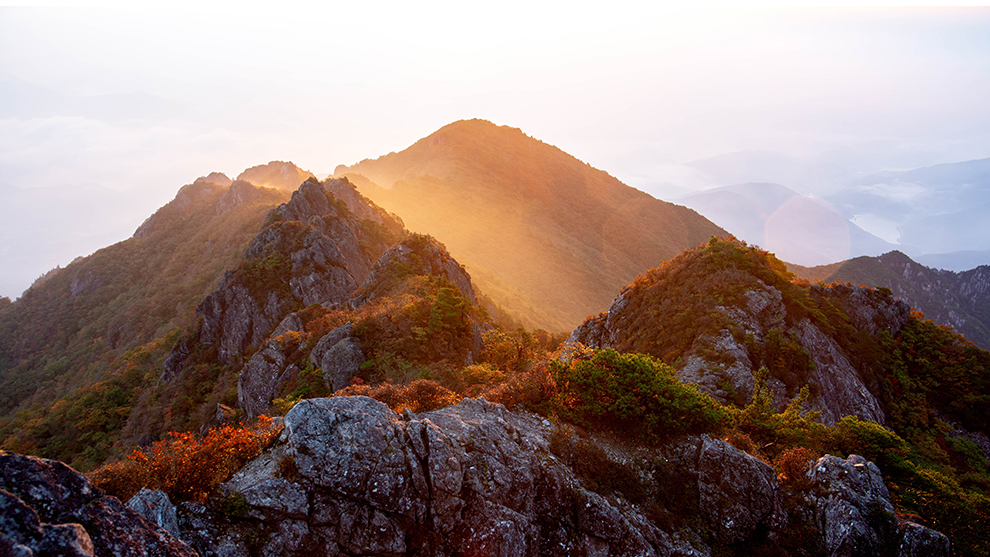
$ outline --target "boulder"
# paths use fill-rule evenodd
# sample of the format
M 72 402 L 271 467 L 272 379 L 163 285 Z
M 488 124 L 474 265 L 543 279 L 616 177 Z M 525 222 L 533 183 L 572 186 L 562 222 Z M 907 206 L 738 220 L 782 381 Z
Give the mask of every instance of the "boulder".
M 0 534 L 0 548 L 13 555 L 78 555 L 108 557 L 143 557 L 150 555 L 177 557 L 191 557 L 197 554 L 173 535 L 121 503 L 114 497 L 107 497 L 81 474 L 59 462 L 0 451 L 0 524 L 3 528 Z
M 154 523 L 177 538 L 180 537 L 176 508 L 171 502 L 167 494 L 160 490 L 151 490 L 143 488 L 127 502 L 127 506 L 146 519 Z
M 327 387 L 332 391 L 340 390 L 347 386 L 351 378 L 359 372 L 361 364 L 366 360 L 358 338 L 352 336 L 354 326 L 350 323 L 346 323 L 328 333 L 321 338 L 310 353 L 310 360 L 314 365 L 322 370 Z
M 876 465 L 857 455 L 850 455 L 846 460 L 827 454 L 817 461 L 808 473 L 809 477 L 819 488 L 816 495 L 812 495 L 827 554 L 834 557 L 845 557 L 882 554 L 891 544 L 896 528 L 896 516 L 889 498 L 889 492 Z

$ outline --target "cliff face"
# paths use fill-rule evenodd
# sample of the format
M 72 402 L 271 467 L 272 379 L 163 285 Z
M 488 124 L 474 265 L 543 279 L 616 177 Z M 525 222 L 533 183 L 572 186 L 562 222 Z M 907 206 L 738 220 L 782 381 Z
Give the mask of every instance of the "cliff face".
M 129 504 L 152 521 L 140 523 L 145 530 L 174 545 L 153 554 L 187 555 L 164 527 L 178 530 L 179 538 L 203 556 L 422 555 L 562 556 L 567 555 L 761 555 L 774 548 L 798 549 L 805 555 L 949 555 L 948 539 L 918 524 L 897 522 L 878 468 L 860 457 L 823 457 L 808 470 L 805 480 L 813 487 L 802 491 L 779 483 L 775 471 L 762 461 L 707 435 L 685 437 L 663 446 L 635 448 L 609 457 L 611 464 L 632 471 L 626 481 L 648 491 L 644 498 L 627 484 L 621 493 L 603 491 L 559 459 L 557 444 L 572 442 L 571 434 L 532 414 L 519 414 L 474 398 L 436 412 L 396 414 L 380 403 L 364 396 L 303 400 L 285 417 L 283 433 L 273 445 L 225 483 L 215 498 L 244 501 L 235 516 L 221 514 L 215 504 L 182 503 L 176 510 L 158 494 L 142 491 Z M 123 518 L 109 516 L 103 525 L 123 524 Z M 86 481 L 66 473 L 70 482 Z

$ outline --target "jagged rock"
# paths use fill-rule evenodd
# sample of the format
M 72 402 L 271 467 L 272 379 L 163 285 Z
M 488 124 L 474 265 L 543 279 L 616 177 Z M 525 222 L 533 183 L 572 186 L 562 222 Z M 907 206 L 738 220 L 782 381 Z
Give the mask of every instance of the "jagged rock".
M 327 196 L 325 188 L 315 179 L 305 180 L 293 193 L 290 201 L 272 210 L 266 220 L 295 221 L 306 222 L 312 217 L 319 217 L 329 214 L 339 216 L 333 206 L 332 199 Z
M 898 532 L 897 557 L 948 557 L 951 553 L 951 545 L 949 540 L 944 534 L 918 524 L 909 522 L 900 525 L 900 531 Z
M 116 498 L 105 496 L 81 474 L 59 462 L 0 451 L 0 525 L 4 526 L 0 539 L 0 549 L 6 549 L 16 555 L 81 555 L 105 557 L 143 557 L 149 555 L 192 557 L 196 553 L 171 534 L 120 503 Z
M 849 414 L 883 424 L 886 417 L 876 396 L 859 371 L 836 341 L 806 317 L 793 325 L 787 326 L 787 312 L 781 292 L 757 279 L 757 286 L 742 295 L 739 305 L 713 307 L 736 332 L 727 328 L 699 335 L 688 352 L 675 365 L 680 380 L 697 384 L 703 391 L 722 403 L 744 403 L 751 399 L 754 386 L 753 374 L 759 362 L 752 361 L 747 347 L 738 334 L 750 335 L 755 343 L 763 342 L 771 331 L 797 340 L 810 357 L 812 365 L 808 381 L 816 386 L 806 409 L 820 412 L 820 422 L 831 425 Z M 814 287 L 813 295 L 834 297 L 847 308 L 852 324 L 871 334 L 887 331 L 896 336 L 911 313 L 906 305 L 879 292 L 861 287 L 839 285 L 835 287 Z M 642 317 L 629 308 L 627 301 L 637 286 L 633 285 L 623 290 L 606 312 L 588 319 L 571 333 L 567 342 L 583 344 L 594 348 L 621 347 L 633 323 L 643 328 Z M 771 377 L 768 383 L 778 407 L 783 407 L 794 395 L 780 379 Z M 709 361 L 712 353 L 719 355 L 717 361 Z
M 103 497 L 68 514 L 67 517 L 82 525 L 93 539 L 96 555 L 105 555 L 117 557 L 144 557 L 150 554 L 190 557 L 196 555 L 192 549 L 169 533 L 125 506 L 115 497 Z
M 216 346 L 219 361 L 226 364 L 233 363 L 247 346 L 260 344 L 289 308 L 289 301 L 279 297 L 273 290 L 260 300 L 254 297 L 246 286 L 234 283 L 234 273 L 227 271 L 217 291 L 209 295 L 197 308 L 197 314 L 202 317 L 203 323 L 197 339 L 204 344 Z
M 72 510 L 83 506 L 104 496 L 103 492 L 82 475 L 61 462 L 0 451 L 0 488 L 5 489 L 19 497 L 36 512 L 42 521 L 54 523 Z
M 821 494 L 813 496 L 827 554 L 834 557 L 846 557 L 883 554 L 894 539 L 896 527 L 896 516 L 880 472 L 876 465 L 857 455 L 850 455 L 846 460 L 830 455 L 820 458 L 808 472 L 809 478 L 819 486 Z
M 177 538 L 180 537 L 176 508 L 171 502 L 167 494 L 160 490 L 151 490 L 143 488 L 127 502 L 127 506 L 143 517 L 167 531 Z
M 366 360 L 359 341 L 353 335 L 353 327 L 352 323 L 346 323 L 323 336 L 310 353 L 310 359 L 317 368 L 321 368 L 328 388 L 332 391 L 337 391 L 346 387 L 351 378 L 359 372 L 360 365 Z
M 81 524 L 43 525 L 43 536 L 38 545 L 37 554 L 41 556 L 82 557 L 90 557 L 99 554 L 94 543 Z
M 248 517 L 269 541 L 261 554 L 302 554 L 317 547 L 332 554 L 395 555 L 489 554 L 494 555 L 709 555 L 711 543 L 727 546 L 747 543 L 779 524 L 774 518 L 780 503 L 775 472 L 766 464 L 720 440 L 705 435 L 688 437 L 656 450 L 652 458 L 665 460 L 674 478 L 659 481 L 691 482 L 684 494 L 707 530 L 702 535 L 686 526 L 659 528 L 639 508 L 622 500 L 585 490 L 573 472 L 547 453 L 552 426 L 539 418 L 518 415 L 483 400 L 465 399 L 458 405 L 437 411 L 399 416 L 380 403 L 360 396 L 300 401 L 285 418 L 285 428 L 278 442 L 228 481 L 223 488 L 243 494 L 251 508 Z M 820 473 L 824 496 L 814 501 L 821 506 L 822 525 L 835 525 L 835 508 L 871 509 L 883 496 L 871 475 L 851 484 L 846 475 Z M 869 521 L 878 515 L 861 512 L 833 531 L 873 532 L 874 539 L 888 541 L 883 550 L 894 547 L 893 529 Z M 233 548 L 245 535 L 234 526 L 198 526 Z M 841 548 L 844 542 L 832 535 L 832 547 Z M 291 478 L 279 476 L 286 468 L 294 472 Z
M 413 269 L 419 274 L 428 274 L 446 278 L 458 288 L 463 296 L 473 304 L 477 304 L 470 276 L 464 268 L 452 258 L 443 246 L 434 239 L 423 236 L 415 236 L 391 248 L 381 256 L 362 286 L 362 293 L 355 299 L 351 300 L 351 305 L 359 306 L 381 294 L 376 288 L 384 281 L 384 277 L 394 272 L 395 265 L 401 265 Z
M 325 190 L 332 193 L 336 199 L 343 201 L 351 212 L 361 219 L 371 220 L 379 224 L 388 225 L 389 215 L 385 211 L 370 203 L 356 188 L 347 178 L 328 180 L 324 183 Z
M 910 318 L 911 308 L 907 303 L 893 298 L 878 290 L 857 285 L 845 284 L 841 283 L 823 287 L 819 285 L 812 286 L 812 294 L 817 295 L 823 295 L 836 299 L 842 303 L 853 326 L 872 335 L 877 335 L 884 331 L 895 335 L 900 331 Z
M 715 530 L 713 534 L 718 541 L 729 544 L 743 541 L 751 536 L 758 527 L 766 522 L 774 510 L 777 493 L 779 487 L 774 468 L 722 441 L 703 435 L 698 457 L 699 509 Z
M 247 416 L 251 418 L 266 413 L 272 400 L 279 389 L 299 368 L 293 364 L 286 365 L 286 358 L 283 352 L 283 347 L 276 338 L 268 340 L 263 348 L 253 355 L 239 375 L 237 387 L 238 399 L 238 406 L 246 412 Z
M 218 360 L 231 365 L 245 348 L 262 344 L 279 322 L 295 308 L 319 304 L 330 306 L 348 300 L 359 284 L 370 272 L 372 263 L 387 247 L 373 229 L 382 225 L 361 226 L 345 205 L 335 200 L 317 180 L 311 179 L 302 184 L 289 201 L 270 211 L 267 220 L 270 224 L 257 235 L 245 253 L 245 262 L 237 269 L 226 273 L 218 288 L 196 308 L 203 321 L 197 338 L 200 342 L 217 347 Z M 168 370 L 175 367 L 179 357 L 170 355 Z
M 811 356 L 814 367 L 810 375 L 809 382 L 818 386 L 819 394 L 810 401 L 810 409 L 821 412 L 820 421 L 827 425 L 836 424 L 843 416 L 854 415 L 863 420 L 871 420 L 881 424 L 885 423 L 886 417 L 878 400 L 869 389 L 847 355 L 835 341 L 809 320 L 805 319 L 796 327 L 798 339 Z

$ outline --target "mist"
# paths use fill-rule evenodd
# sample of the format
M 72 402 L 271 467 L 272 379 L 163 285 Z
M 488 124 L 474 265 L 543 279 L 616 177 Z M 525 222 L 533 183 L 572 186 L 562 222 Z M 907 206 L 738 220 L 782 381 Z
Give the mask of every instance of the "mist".
M 136 224 L 174 196 L 179 187 L 215 170 L 234 177 L 246 168 L 273 160 L 290 160 L 320 176 L 346 164 L 400 150 L 454 120 L 476 117 L 515 127 L 663 200 L 743 181 L 775 181 L 803 194 L 831 194 L 845 181 L 887 170 L 903 170 L 990 156 L 990 38 L 988 9 L 747 9 L 645 10 L 637 6 L 499 4 L 498 8 L 435 4 L 426 8 L 397 4 L 272 12 L 264 10 L 94 8 L 0 9 L 0 181 L 21 190 L 69 188 L 103 201 L 83 212 L 73 196 L 48 196 L 49 213 L 27 212 L 0 224 L 0 294 L 14 298 L 43 272 L 97 247 L 80 239 L 95 236 L 105 245 L 128 237 Z M 764 162 L 745 167 L 718 165 L 739 153 L 765 153 Z M 31 244 L 34 228 L 44 221 L 46 242 Z M 40 257 L 6 258 L 28 246 Z

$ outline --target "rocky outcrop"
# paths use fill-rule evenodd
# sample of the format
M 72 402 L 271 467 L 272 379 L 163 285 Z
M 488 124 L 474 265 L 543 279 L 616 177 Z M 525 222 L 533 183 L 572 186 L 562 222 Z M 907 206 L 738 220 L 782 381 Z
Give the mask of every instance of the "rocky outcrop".
M 587 476 L 579 476 L 552 452 L 552 435 L 572 435 L 535 414 L 515 413 L 480 399 L 464 399 L 457 405 L 433 412 L 397 414 L 381 403 L 364 396 L 301 400 L 286 416 L 279 440 L 227 480 L 206 504 L 184 502 L 175 507 L 163 493 L 142 490 L 126 506 L 100 492 L 83 477 L 60 463 L 0 452 L 0 550 L 25 555 L 193 555 L 190 545 L 203 557 L 337 555 L 341 556 L 458 555 L 530 556 L 599 555 L 686 556 L 764 554 L 769 547 L 800 548 L 801 554 L 836 556 L 881 555 L 949 557 L 946 536 L 923 526 L 897 520 L 878 467 L 858 456 L 820 458 L 807 472 L 810 489 L 782 488 L 771 466 L 711 435 L 686 436 L 662 446 L 641 446 L 607 457 L 635 470 L 626 481 L 652 491 L 649 497 L 626 497 L 634 489 L 599 493 Z
M 200 343 L 215 347 L 220 363 L 233 364 L 248 346 L 262 347 L 275 325 L 293 310 L 316 304 L 330 306 L 347 301 L 360 283 L 369 275 L 373 263 L 387 248 L 397 222 L 381 218 L 388 226 L 372 221 L 355 219 L 354 213 L 368 203 L 362 198 L 354 198 L 355 210 L 338 200 L 314 179 L 309 179 L 294 192 L 290 201 L 272 210 L 267 217 L 268 226 L 258 234 L 247 250 L 242 265 L 226 273 L 216 291 L 209 295 L 196 309 L 203 322 L 197 336 Z M 177 344 L 168 360 L 167 371 L 181 368 L 183 350 L 189 352 L 188 348 Z M 377 214 L 369 204 L 363 211 Z M 268 356 L 275 357 L 273 350 L 268 350 Z
M 350 322 L 329 332 L 317 342 L 310 354 L 310 360 L 316 367 L 321 369 L 327 386 L 332 391 L 340 390 L 347 386 L 350 379 L 358 373 L 361 365 L 365 360 L 365 356 L 357 338 L 353 336 L 353 326 Z
M 195 552 L 171 534 L 124 505 L 114 497 L 106 497 L 82 475 L 60 462 L 19 455 L 0 450 L 0 554 L 23 556 L 64 556 L 143 557 L 149 555 L 184 557 L 193 557 Z
M 870 382 L 870 375 L 862 372 L 863 367 L 830 335 L 809 318 L 789 319 L 781 291 L 757 279 L 757 287 L 745 292 L 737 304 L 713 306 L 712 310 L 724 326 L 717 331 L 698 334 L 690 351 L 675 364 L 679 379 L 693 383 L 722 403 L 745 403 L 751 400 L 754 387 L 754 372 L 758 365 L 751 357 L 751 346 L 764 343 L 773 336 L 794 341 L 810 360 L 806 381 L 815 387 L 807 409 L 819 412 L 821 421 L 830 426 L 848 414 L 883 424 L 885 415 L 876 393 L 878 386 Z M 810 295 L 832 300 L 844 308 L 854 328 L 874 336 L 885 331 L 895 336 L 909 319 L 910 307 L 882 292 L 864 287 L 848 285 L 811 286 Z M 644 318 L 626 302 L 634 285 L 621 292 L 607 312 L 587 320 L 570 334 L 568 341 L 596 348 L 620 347 L 633 329 L 632 322 L 643 328 Z M 783 407 L 796 393 L 777 377 L 771 377 L 768 382 L 778 406 Z
M 143 488 L 127 502 L 127 506 L 143 517 L 167 531 L 177 538 L 180 536 L 176 509 L 165 492 L 158 490 L 151 490 Z
M 293 313 L 288 316 L 278 325 L 262 348 L 253 355 L 240 373 L 237 386 L 238 405 L 251 419 L 267 412 L 271 402 L 280 389 L 299 368 L 295 363 L 288 363 L 286 352 L 295 348 L 295 343 L 283 339 L 282 335 L 290 331 L 300 331 L 303 327 L 297 314 Z
M 898 525 L 877 468 L 856 455 L 845 460 L 824 456 L 808 474 L 817 487 L 797 497 L 784 498 L 772 467 L 710 435 L 689 436 L 662 447 L 642 447 L 633 461 L 642 483 L 669 486 L 666 497 L 633 503 L 620 494 L 589 491 L 584 481 L 550 451 L 553 424 L 536 415 L 514 413 L 481 400 L 465 399 L 459 405 L 433 412 L 396 414 L 379 402 L 363 397 L 336 397 L 301 401 L 284 418 L 285 427 L 277 442 L 221 486 L 225 497 L 242 499 L 246 508 L 234 519 L 217 514 L 209 505 L 183 504 L 179 509 L 180 533 L 203 555 L 476 555 L 677 555 L 746 554 L 772 543 L 801 543 L 808 553 L 834 556 L 880 554 L 916 555 L 925 550 L 948 557 L 941 534 L 918 525 Z M 795 521 L 807 516 L 813 536 L 796 541 Z
M 817 523 L 823 535 L 825 548 L 829 556 L 845 557 L 890 554 L 896 551 L 896 555 L 950 555 L 949 539 L 940 533 L 917 524 L 907 522 L 899 524 L 886 486 L 877 465 L 857 455 L 850 455 L 846 460 L 826 454 L 808 472 L 808 477 L 818 488 L 806 496 L 814 506 Z
M 413 235 L 384 253 L 375 264 L 357 296 L 350 302 L 352 306 L 359 306 L 388 292 L 389 280 L 395 273 L 397 268 L 406 269 L 409 274 L 430 275 L 444 278 L 457 287 L 463 297 L 476 306 L 477 302 L 469 273 L 447 252 L 443 245 L 430 236 Z
M 220 198 L 216 201 L 215 211 L 217 216 L 238 206 L 253 202 L 263 201 L 275 203 L 284 199 L 284 193 L 278 192 L 268 188 L 257 187 L 249 182 L 238 180 L 233 182 Z

